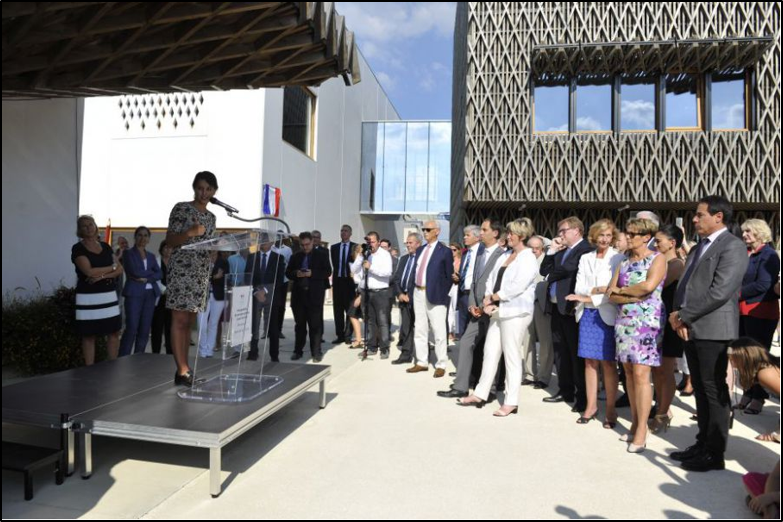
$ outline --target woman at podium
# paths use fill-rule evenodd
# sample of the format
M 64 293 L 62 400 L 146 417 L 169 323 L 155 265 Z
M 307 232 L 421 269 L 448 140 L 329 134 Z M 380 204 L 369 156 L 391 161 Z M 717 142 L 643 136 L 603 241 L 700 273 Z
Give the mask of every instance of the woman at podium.
M 196 174 L 193 183 L 194 197 L 193 201 L 177 203 L 171 211 L 166 239 L 168 245 L 173 249 L 168 274 L 168 292 L 166 306 L 172 310 L 172 325 L 171 329 L 172 349 L 177 368 L 174 381 L 175 385 L 193 386 L 194 376 L 188 364 L 191 327 L 198 313 L 205 310 L 209 293 L 210 260 L 208 251 L 182 250 L 182 246 L 209 239 L 214 234 L 216 226 L 216 216 L 207 209 L 207 205 L 217 192 L 218 184 L 214 173 L 203 171 Z

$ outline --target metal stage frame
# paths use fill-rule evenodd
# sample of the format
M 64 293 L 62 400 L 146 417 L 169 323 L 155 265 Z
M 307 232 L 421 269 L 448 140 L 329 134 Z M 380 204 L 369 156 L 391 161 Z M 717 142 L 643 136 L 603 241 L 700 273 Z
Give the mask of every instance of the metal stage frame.
M 264 373 L 283 377 L 284 382 L 256 399 L 245 403 L 231 404 L 181 400 L 176 393 L 182 388 L 173 385 L 173 363 L 170 357 L 156 354 L 137 354 L 98 364 L 34 378 L 4 387 L 2 395 L 2 421 L 6 423 L 66 430 L 68 439 L 64 441 L 68 475 L 74 472 L 77 452 L 83 479 L 92 475 L 92 435 L 204 448 L 210 451 L 210 494 L 215 498 L 222 492 L 221 469 L 222 448 L 298 398 L 318 383 L 320 396 L 319 406 L 322 410 L 326 405 L 326 379 L 330 374 L 330 366 L 281 363 L 269 363 L 264 366 Z M 222 360 L 200 359 L 198 363 L 198 377 L 210 377 L 220 373 L 236 373 L 239 358 L 223 364 Z M 261 372 L 261 362 L 241 360 L 242 373 Z

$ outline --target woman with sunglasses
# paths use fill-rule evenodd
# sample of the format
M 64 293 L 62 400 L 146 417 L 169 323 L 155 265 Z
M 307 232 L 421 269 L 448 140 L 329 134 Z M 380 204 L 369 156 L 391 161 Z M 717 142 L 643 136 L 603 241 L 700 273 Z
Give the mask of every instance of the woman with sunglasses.
M 619 305 L 615 328 L 617 359 L 625 368 L 632 418 L 630 433 L 619 440 L 630 443 L 627 449 L 628 453 L 642 453 L 646 447 L 647 425 L 652 403 L 652 391 L 650 385 L 651 368 L 661 366 L 661 343 L 663 332 L 664 311 L 662 293 L 666 271 L 666 261 L 664 256 L 649 249 L 648 244 L 659 228 L 652 220 L 635 218 L 629 220 L 626 226 L 626 233 L 629 248 L 625 259 L 615 273 L 606 294 L 612 302 Z

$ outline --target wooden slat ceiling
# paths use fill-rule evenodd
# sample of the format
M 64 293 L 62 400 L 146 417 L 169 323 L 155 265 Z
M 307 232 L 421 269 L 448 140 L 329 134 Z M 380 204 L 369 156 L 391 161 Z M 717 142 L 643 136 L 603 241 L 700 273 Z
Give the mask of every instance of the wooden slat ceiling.
M 740 70 L 754 66 L 773 43 L 772 36 L 702 40 L 677 40 L 650 42 L 615 42 L 535 46 L 533 52 L 532 67 L 536 74 L 542 76 L 572 76 L 578 74 L 606 74 L 623 73 L 627 74 L 672 73 L 696 73 L 709 71 Z
M 347 85 L 360 82 L 359 59 L 353 33 L 346 29 L 344 17 L 336 13 L 332 2 L 259 2 L 237 3 L 203 2 L 81 2 L 2 2 L 2 98 L 42 98 L 279 87 L 285 85 L 316 86 L 333 77 L 342 76 Z

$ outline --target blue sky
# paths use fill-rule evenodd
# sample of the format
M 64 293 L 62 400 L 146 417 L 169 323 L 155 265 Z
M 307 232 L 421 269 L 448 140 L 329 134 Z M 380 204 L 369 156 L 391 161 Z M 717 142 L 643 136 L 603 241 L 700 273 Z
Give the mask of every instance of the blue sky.
M 346 17 L 346 26 L 354 32 L 361 50 L 403 120 L 451 120 L 453 33 L 455 17 L 456 3 L 398 2 L 394 3 L 366 2 L 336 2 L 338 12 Z

